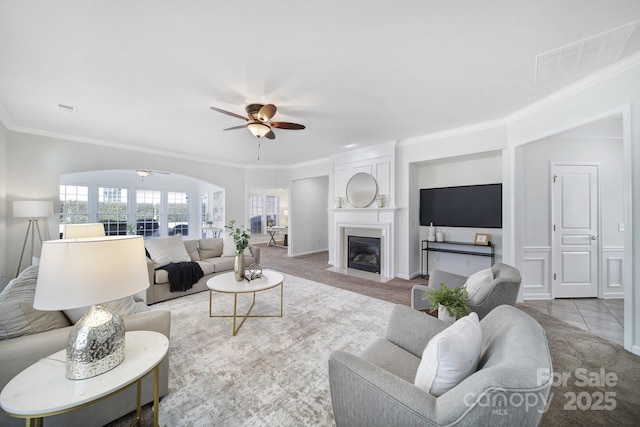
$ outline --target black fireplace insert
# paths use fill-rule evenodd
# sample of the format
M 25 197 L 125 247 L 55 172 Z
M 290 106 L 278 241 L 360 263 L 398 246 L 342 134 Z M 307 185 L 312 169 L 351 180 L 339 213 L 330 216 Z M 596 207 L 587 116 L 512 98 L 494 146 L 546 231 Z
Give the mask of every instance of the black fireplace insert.
M 348 268 L 351 268 L 374 273 L 380 273 L 380 238 L 356 236 L 348 236 Z

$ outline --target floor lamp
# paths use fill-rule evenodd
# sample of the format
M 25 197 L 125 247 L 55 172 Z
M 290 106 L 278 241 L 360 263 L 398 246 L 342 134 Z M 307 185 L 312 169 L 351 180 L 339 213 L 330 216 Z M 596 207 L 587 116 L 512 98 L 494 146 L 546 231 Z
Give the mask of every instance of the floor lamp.
M 45 218 L 53 215 L 53 206 L 51 201 L 13 201 L 13 216 L 17 218 L 29 218 L 29 222 L 23 245 L 21 254 L 16 274 L 16 278 L 20 272 L 20 271 L 29 235 L 31 236 L 31 257 L 33 257 L 35 234 L 36 230 L 41 246 L 42 244 L 42 238 L 38 223 L 38 218 Z

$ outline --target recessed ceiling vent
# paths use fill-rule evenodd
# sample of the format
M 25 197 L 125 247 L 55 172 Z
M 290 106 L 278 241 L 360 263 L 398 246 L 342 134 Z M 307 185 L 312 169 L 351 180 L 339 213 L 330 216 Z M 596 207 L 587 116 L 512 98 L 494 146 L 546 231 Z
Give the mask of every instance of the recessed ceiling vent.
M 629 24 L 598 34 L 541 54 L 536 57 L 536 82 L 538 83 L 551 80 L 562 76 L 585 71 L 593 71 L 598 68 L 611 64 L 620 59 L 630 55 L 640 50 L 640 21 L 636 21 Z
M 77 110 L 76 107 L 68 105 L 62 104 L 58 104 L 58 109 L 61 111 L 72 114 L 76 113 Z

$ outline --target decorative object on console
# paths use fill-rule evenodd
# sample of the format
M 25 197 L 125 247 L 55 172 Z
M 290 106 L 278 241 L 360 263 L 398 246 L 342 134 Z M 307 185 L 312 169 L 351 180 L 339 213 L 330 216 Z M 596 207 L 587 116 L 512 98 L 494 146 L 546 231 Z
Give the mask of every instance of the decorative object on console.
M 124 355 L 124 323 L 119 315 L 111 311 L 106 303 L 135 294 L 149 287 L 149 282 L 143 237 L 139 236 L 112 236 L 77 239 L 53 240 L 44 242 L 33 307 L 39 310 L 64 310 L 91 305 L 86 315 L 71 329 L 66 350 L 66 377 L 70 379 L 84 379 L 99 375 L 110 370 L 122 362 Z
M 435 310 L 435 307 L 439 307 L 438 316 L 440 320 L 447 320 L 446 314 L 454 319 L 459 319 L 469 314 L 471 311 L 467 303 L 469 296 L 466 287 L 452 288 L 447 288 L 444 282 L 441 282 L 440 288 L 430 289 L 425 292 L 422 298 L 424 300 L 428 300 L 431 306 L 430 311 Z M 443 306 L 446 310 L 441 310 L 439 306 Z
M 340 209 L 338 208 L 342 208 L 342 203 L 343 205 L 342 199 L 343 201 L 342 197 L 336 197 L 335 200 L 335 208 Z
M 490 241 L 490 237 L 489 234 L 481 233 L 477 233 L 475 234 L 474 243 L 477 245 L 481 245 L 485 246 L 489 245 Z
M 19 275 L 29 234 L 31 234 L 31 258 L 33 258 L 34 252 L 34 245 L 35 231 L 37 231 L 40 244 L 42 245 L 42 238 L 38 223 L 38 218 L 45 218 L 53 215 L 53 207 L 51 201 L 40 201 L 31 200 L 27 201 L 13 201 L 13 207 L 14 217 L 19 218 L 29 218 L 29 222 L 24 241 L 19 262 L 16 273 L 16 277 Z
M 386 203 L 386 196 L 382 194 L 378 194 L 376 198 L 376 202 L 378 207 L 381 208 L 385 207 Z
M 433 242 L 436 238 L 435 233 L 435 229 L 432 222 L 431 221 L 428 231 L 427 241 Z
M 245 272 L 245 279 L 249 281 L 250 281 L 261 278 L 262 276 L 262 269 L 260 265 L 261 264 L 253 263 L 248 267 L 247 272 L 246 274 Z
M 347 184 L 346 191 L 346 196 L 348 201 L 353 207 L 362 208 L 369 206 L 375 199 L 377 194 L 377 183 L 374 177 L 371 174 L 360 172 L 351 177 Z
M 248 249 L 250 236 L 248 232 L 244 226 L 235 226 L 236 221 L 232 219 L 226 227 L 231 230 L 229 235 L 233 237 L 236 252 L 235 254 L 234 271 L 235 279 L 239 281 L 243 280 L 245 276 L 245 265 L 244 252 L 247 247 Z
M 436 232 L 436 242 L 444 242 L 444 232 L 443 234 L 442 230 L 438 229 Z

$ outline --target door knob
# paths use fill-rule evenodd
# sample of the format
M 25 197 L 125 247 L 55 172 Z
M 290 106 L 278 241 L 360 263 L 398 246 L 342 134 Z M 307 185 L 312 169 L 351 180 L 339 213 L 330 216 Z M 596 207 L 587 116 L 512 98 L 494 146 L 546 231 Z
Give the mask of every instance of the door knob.
M 599 236 L 593 235 L 591 235 L 591 240 L 598 240 L 599 238 Z

